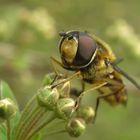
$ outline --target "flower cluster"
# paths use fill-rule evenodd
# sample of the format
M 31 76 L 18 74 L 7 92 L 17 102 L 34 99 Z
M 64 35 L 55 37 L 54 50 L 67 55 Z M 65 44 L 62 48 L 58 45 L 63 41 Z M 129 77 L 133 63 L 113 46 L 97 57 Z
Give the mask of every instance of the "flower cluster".
M 29 101 L 21 113 L 19 112 L 20 115 L 16 118 L 17 123 L 13 122 L 14 124 L 13 130 L 11 130 L 10 123 L 7 123 L 8 128 L 7 131 L 7 139 L 10 140 L 33 140 L 40 135 L 40 139 L 45 135 L 47 135 L 65 132 L 66 133 L 73 137 L 77 137 L 83 134 L 85 130 L 87 125 L 93 122 L 95 115 L 94 109 L 92 107 L 88 106 L 81 105 L 81 103 L 79 99 L 79 97 L 74 97 L 73 94 L 74 94 L 71 85 L 70 81 L 68 81 L 66 76 L 62 74 L 57 75 L 53 73 L 51 73 L 46 76 L 42 86 L 34 96 Z M 0 100 L 0 119 L 1 123 L 0 125 L 4 122 L 11 121 L 11 120 L 18 111 L 18 108 L 16 104 L 12 100 L 8 98 L 5 98 Z M 1 130 L 1 126 L 0 127 Z
M 45 107 L 45 108 L 54 112 L 57 118 L 64 120 L 65 120 L 66 123 L 65 128 L 65 132 L 68 132 L 70 136 L 75 137 L 82 135 L 86 128 L 86 124 L 92 123 L 95 115 L 95 113 L 92 107 L 88 106 L 81 106 L 80 102 L 78 102 L 78 99 L 72 97 L 71 92 L 72 92 L 70 84 L 70 81 L 67 81 L 66 77 L 63 75 L 57 75 L 54 79 L 53 81 L 48 81 L 48 76 L 51 76 L 49 75 L 47 75 L 45 82 L 45 83 L 49 84 L 48 85 L 42 88 L 39 92 L 37 96 L 39 106 Z M 52 77 L 54 75 L 52 74 L 51 74 Z M 52 86 L 55 85 L 55 87 Z

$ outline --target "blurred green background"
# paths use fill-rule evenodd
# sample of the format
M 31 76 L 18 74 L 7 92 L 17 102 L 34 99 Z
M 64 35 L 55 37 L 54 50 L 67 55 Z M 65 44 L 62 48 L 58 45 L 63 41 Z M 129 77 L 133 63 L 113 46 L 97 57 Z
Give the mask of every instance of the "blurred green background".
M 50 61 L 50 56 L 54 56 L 59 59 L 59 54 L 58 45 L 59 39 L 58 32 L 64 30 L 64 31 L 71 30 L 78 30 L 87 31 L 100 37 L 110 44 L 116 55 L 123 57 L 125 61 L 119 64 L 121 68 L 136 79 L 140 84 L 140 30 L 139 26 L 140 22 L 140 1 L 138 0 L 88 0 L 21 0 L 1 0 L 0 3 L 0 78 L 8 82 L 16 96 L 17 97 L 21 110 L 28 100 L 37 90 L 41 85 L 41 83 L 45 74 L 53 70 Z M 128 81 L 124 79 L 128 90 L 129 98 L 127 107 L 125 108 L 121 106 L 115 107 L 111 107 L 104 102 L 101 103 L 97 119 L 96 124 L 88 126 L 85 134 L 77 139 L 82 140 L 88 139 L 91 140 L 138 140 L 140 137 L 140 92 Z M 46 138 L 51 140 L 60 139 L 74 139 L 65 134 L 60 134 Z M 92 94 L 85 96 L 84 102 L 95 105 L 95 99 Z

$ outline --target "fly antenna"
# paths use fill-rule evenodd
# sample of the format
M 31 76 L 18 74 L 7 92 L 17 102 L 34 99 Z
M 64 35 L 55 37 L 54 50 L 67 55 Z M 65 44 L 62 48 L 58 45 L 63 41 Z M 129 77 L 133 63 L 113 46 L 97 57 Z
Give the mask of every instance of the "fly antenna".
M 64 31 L 60 32 L 59 31 L 59 35 L 62 37 L 66 36 L 67 35 L 66 32 L 62 32 Z

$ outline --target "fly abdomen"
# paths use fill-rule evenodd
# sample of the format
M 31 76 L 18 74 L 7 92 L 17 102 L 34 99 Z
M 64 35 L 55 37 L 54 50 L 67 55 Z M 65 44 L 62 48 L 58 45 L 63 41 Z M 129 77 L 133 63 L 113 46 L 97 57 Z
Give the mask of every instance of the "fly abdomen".
M 127 104 L 127 92 L 124 85 L 123 84 L 123 83 L 119 86 L 111 84 L 108 84 L 98 89 L 98 90 L 100 94 L 109 95 L 104 98 L 108 103 L 112 105 L 116 105 L 120 104 L 125 105 Z

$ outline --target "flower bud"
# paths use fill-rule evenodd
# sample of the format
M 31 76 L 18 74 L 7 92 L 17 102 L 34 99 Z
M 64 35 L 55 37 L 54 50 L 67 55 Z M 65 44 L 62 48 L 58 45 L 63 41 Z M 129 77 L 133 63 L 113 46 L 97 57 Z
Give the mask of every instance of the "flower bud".
M 59 99 L 57 103 L 56 114 L 57 112 L 58 117 L 63 119 L 66 120 L 70 118 L 74 112 L 75 110 L 75 101 L 71 98 L 61 98 L 63 99 Z
M 78 111 L 76 116 L 80 118 L 84 119 L 87 124 L 93 121 L 93 120 L 95 116 L 95 112 L 92 107 L 88 106 L 82 106 L 84 107 L 80 107 Z
M 45 107 L 50 110 L 53 110 L 54 109 L 57 102 L 59 98 L 59 94 L 56 88 L 51 89 L 49 86 L 47 86 L 39 90 L 39 92 L 37 96 L 38 102 L 40 106 Z
M 86 125 L 84 120 L 80 118 L 74 118 L 71 120 L 70 121 L 66 126 L 66 129 L 70 136 L 74 137 L 78 137 L 83 134 L 86 128 Z
M 61 97 L 63 98 L 70 97 L 70 81 L 69 81 L 65 82 L 65 83 L 58 86 L 57 87 L 57 88 L 59 92 Z
M 2 121 L 10 119 L 17 111 L 17 107 L 14 102 L 10 99 L 9 98 L 5 98 L 5 99 L 0 100 L 0 122 L 2 122 Z
M 55 78 L 56 74 L 54 73 L 50 73 L 46 75 L 43 81 L 43 85 L 45 86 L 50 85 Z

